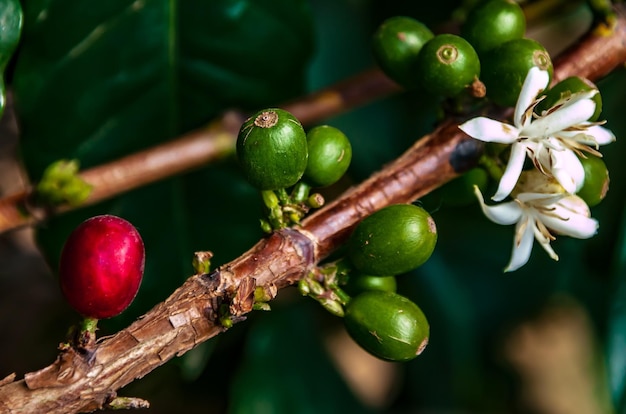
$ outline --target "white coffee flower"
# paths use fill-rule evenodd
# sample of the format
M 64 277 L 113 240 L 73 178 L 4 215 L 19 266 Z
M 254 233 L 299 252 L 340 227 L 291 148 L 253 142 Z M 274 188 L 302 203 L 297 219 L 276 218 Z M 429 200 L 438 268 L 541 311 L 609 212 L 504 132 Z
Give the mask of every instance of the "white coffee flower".
M 595 90 L 572 94 L 560 100 L 552 107 L 538 116 L 533 113 L 535 106 L 541 101 L 536 96 L 547 87 L 549 82 L 549 73 L 533 66 L 529 71 L 521 90 L 515 109 L 512 125 L 484 117 L 472 118 L 458 127 L 466 133 L 476 139 L 487 142 L 511 144 L 509 160 L 493 200 L 500 201 L 507 197 L 516 185 L 523 168 L 526 155 L 530 158 L 538 170 L 556 179 L 567 192 L 572 194 L 579 190 L 584 180 L 584 170 L 576 153 L 589 152 L 599 156 L 597 149 L 599 145 L 608 144 L 616 139 L 612 132 L 596 123 L 586 121 L 595 113 L 596 105 L 592 98 L 599 91 Z
M 504 272 L 514 271 L 526 264 L 529 259 L 535 238 L 553 260 L 559 259 L 549 243 L 555 239 L 555 235 L 564 235 L 581 239 L 589 238 L 596 234 L 598 227 L 598 222 L 590 216 L 590 210 L 586 203 L 580 197 L 567 193 L 557 181 L 544 175 L 535 169 L 523 173 L 518 186 L 513 193 L 513 201 L 503 203 L 491 206 L 486 205 L 479 189 L 475 186 L 475 192 L 484 213 L 491 221 L 504 225 L 516 224 L 514 242 L 510 261 Z

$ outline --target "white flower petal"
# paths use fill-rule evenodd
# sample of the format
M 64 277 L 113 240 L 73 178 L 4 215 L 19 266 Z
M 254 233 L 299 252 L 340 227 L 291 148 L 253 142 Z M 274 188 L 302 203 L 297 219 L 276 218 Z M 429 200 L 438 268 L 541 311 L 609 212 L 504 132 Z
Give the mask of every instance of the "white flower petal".
M 512 145 L 508 162 L 503 175 L 500 180 L 498 188 L 492 199 L 495 201 L 501 201 L 509 195 L 517 183 L 517 182 L 522 171 L 526 155 L 526 144 L 516 143 Z
M 598 145 L 605 145 L 613 142 L 617 139 L 610 129 L 597 125 L 587 128 L 586 133 L 594 137 L 595 141 Z
M 522 214 L 522 208 L 514 201 L 491 206 L 487 206 L 484 202 L 482 194 L 477 186 L 474 186 L 474 191 L 477 197 L 482 210 L 486 217 L 497 224 L 508 225 L 518 222 Z
M 557 219 L 551 217 L 544 220 L 545 226 L 560 234 L 579 239 L 587 239 L 593 237 L 597 232 L 599 225 L 596 219 L 578 215 L 571 215 L 567 221 Z
M 565 196 L 561 193 L 540 193 L 526 192 L 524 193 L 520 193 L 515 196 L 517 200 L 525 204 L 536 204 L 538 203 L 542 205 L 553 204 L 557 202 Z
M 565 150 L 563 151 L 552 151 L 552 164 L 551 173 L 566 191 L 571 194 L 576 193 L 583 185 L 585 176 L 585 172 L 582 164 L 577 156 L 570 150 Z
M 550 114 L 544 117 L 537 119 L 529 125 L 525 126 L 520 135 L 536 138 L 546 137 L 586 121 L 589 119 L 595 110 L 595 102 L 590 99 L 585 99 L 576 102 L 569 106 L 561 108 Z
M 530 217 L 525 217 L 523 221 L 520 221 L 516 227 L 516 236 L 515 238 L 510 261 L 504 271 L 507 272 L 513 271 L 518 269 L 528 262 L 531 253 L 534 240 L 534 231 L 535 225 L 534 220 Z M 521 235 L 518 233 L 521 231 Z
M 591 217 L 591 212 L 589 207 L 584 200 L 580 197 L 576 195 L 568 195 L 563 197 L 556 203 L 558 208 L 562 208 L 568 211 L 572 214 L 582 215 L 586 217 Z
M 560 234 L 579 239 L 587 239 L 592 237 L 597 233 L 598 227 L 598 221 L 583 214 L 576 214 L 562 208 L 557 207 L 554 211 L 554 215 L 543 214 L 541 219 L 545 226 Z M 556 217 L 558 216 L 563 218 Z
M 515 109 L 514 118 L 514 124 L 518 127 L 522 127 L 522 119 L 526 111 L 531 105 L 539 93 L 547 87 L 549 82 L 549 75 L 547 71 L 543 71 L 534 65 L 528 72 L 521 89 Z
M 559 259 L 558 255 L 557 255 L 553 249 L 550 244 L 550 239 L 544 236 L 538 228 L 535 228 L 534 231 L 535 239 L 539 242 L 541 246 L 548 254 L 553 260 L 558 261 Z
M 557 134 L 560 138 L 568 139 L 594 147 L 601 145 L 605 145 L 614 142 L 616 138 L 612 131 L 599 125 L 588 126 L 584 131 L 562 131 Z M 587 124 L 582 124 L 580 125 L 584 126 Z
M 514 143 L 518 136 L 518 130 L 514 126 L 484 117 L 475 117 L 458 126 L 460 129 L 468 135 L 476 139 L 486 142 L 492 142 L 508 144 Z
M 572 105 L 579 101 L 584 100 L 591 100 L 595 95 L 599 93 L 598 89 L 594 89 L 587 91 L 580 91 L 576 93 L 570 94 L 569 97 L 562 101 L 563 103 L 561 109 Z M 594 102 L 594 111 L 595 113 L 595 100 Z

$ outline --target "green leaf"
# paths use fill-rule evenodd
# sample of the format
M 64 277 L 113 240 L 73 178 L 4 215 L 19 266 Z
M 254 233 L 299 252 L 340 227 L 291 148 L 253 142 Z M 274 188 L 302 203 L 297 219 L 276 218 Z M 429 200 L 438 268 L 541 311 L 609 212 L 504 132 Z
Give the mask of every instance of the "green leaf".
M 85 168 L 171 138 L 189 129 L 201 126 L 216 114 L 232 106 L 247 109 L 270 103 L 277 103 L 301 91 L 306 64 L 312 47 L 312 25 L 308 3 L 302 0 L 254 1 L 231 0 L 205 1 L 112 0 L 95 4 L 74 0 L 51 0 L 26 2 L 23 45 L 18 54 L 14 77 L 16 104 L 23 132 L 23 156 L 32 178 L 37 179 L 48 164 L 60 158 L 77 158 Z
M 607 351 L 608 365 L 608 372 L 613 400 L 620 413 L 626 412 L 626 329 L 626 242 L 624 238 L 626 237 L 626 232 L 622 232 L 622 236 L 621 249 L 615 273 L 616 277 L 616 287 L 613 299 L 611 305 L 611 314 L 609 320 Z M 626 225 L 622 227 L 626 231 Z
M 370 411 L 359 404 L 354 396 L 339 375 L 326 354 L 318 330 L 314 325 L 321 322 L 315 318 L 326 311 L 309 299 L 300 298 L 300 304 L 290 303 L 288 309 L 278 307 L 270 312 L 265 313 L 251 324 L 243 356 L 231 387 L 229 412 L 234 414 L 241 413 L 259 412 L 275 414 L 308 413 L 366 413 Z

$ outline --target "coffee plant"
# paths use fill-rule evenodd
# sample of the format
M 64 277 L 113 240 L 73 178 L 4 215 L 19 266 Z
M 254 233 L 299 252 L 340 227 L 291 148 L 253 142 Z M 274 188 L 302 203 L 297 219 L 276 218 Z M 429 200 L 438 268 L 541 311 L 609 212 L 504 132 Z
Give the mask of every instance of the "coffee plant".
M 0 413 L 68 413 L 138 409 L 156 413 L 353 413 L 459 412 L 626 413 L 626 247 L 624 143 L 626 91 L 626 9 L 622 2 L 545 0 L 445 0 L 440 3 L 282 0 L 175 2 L 117 0 L 101 2 L 0 0 L 0 331 Z

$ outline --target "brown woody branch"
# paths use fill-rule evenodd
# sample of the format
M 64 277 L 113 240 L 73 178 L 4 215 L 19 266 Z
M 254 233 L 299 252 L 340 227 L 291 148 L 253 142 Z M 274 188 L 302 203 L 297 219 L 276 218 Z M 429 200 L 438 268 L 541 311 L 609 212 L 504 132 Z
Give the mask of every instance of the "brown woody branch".
M 127 328 L 99 342 L 91 349 L 64 348 L 54 363 L 17 381 L 11 375 L 0 382 L 0 411 L 10 413 L 65 413 L 84 412 L 98 409 L 114 400 L 117 391 L 134 380 L 143 376 L 172 358 L 180 355 L 202 342 L 223 332 L 225 328 L 217 321 L 218 308 L 228 306 L 233 322 L 241 321 L 252 309 L 254 289 L 262 286 L 272 299 L 280 289 L 293 284 L 343 242 L 353 228 L 363 217 L 389 204 L 410 202 L 453 178 L 463 171 L 475 165 L 483 146 L 461 132 L 454 121 L 450 120 L 419 140 L 399 158 L 361 184 L 304 220 L 301 227 L 278 231 L 260 241 L 240 257 L 208 274 L 199 274 L 191 277 L 169 297 Z M 591 34 L 556 61 L 555 72 L 557 80 L 574 74 L 596 80 L 626 62 L 626 21 L 621 15 L 614 30 L 608 35 Z

